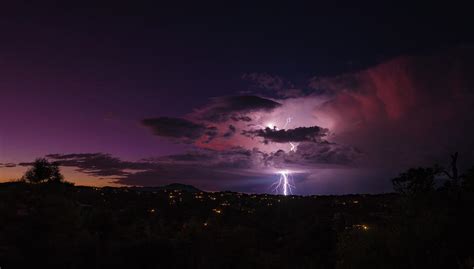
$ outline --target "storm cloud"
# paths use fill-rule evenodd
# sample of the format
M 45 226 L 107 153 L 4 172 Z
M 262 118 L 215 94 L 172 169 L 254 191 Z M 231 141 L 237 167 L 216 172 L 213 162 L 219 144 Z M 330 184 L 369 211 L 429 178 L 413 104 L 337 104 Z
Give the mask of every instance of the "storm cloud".
M 124 161 L 116 157 L 111 156 L 110 154 L 100 153 L 77 153 L 75 154 L 52 154 L 46 155 L 46 158 L 58 162 L 60 166 L 75 167 L 80 171 L 92 175 L 102 177 L 106 177 L 110 176 L 114 177 L 130 175 L 130 171 L 137 170 L 135 171 L 150 169 L 150 164 L 146 162 L 136 162 Z
M 228 131 L 223 134 L 223 137 L 228 138 L 232 137 L 236 132 L 236 127 L 232 126 L 234 125 L 229 125 L 228 127 Z
M 324 128 L 317 126 L 310 127 L 299 127 L 292 129 L 285 130 L 285 129 L 278 130 L 274 128 L 273 129 L 268 127 L 264 129 L 243 131 L 243 135 L 250 137 L 259 137 L 263 138 L 264 143 L 274 142 L 277 143 L 300 142 L 306 141 L 315 142 L 321 142 L 323 137 L 324 137 L 328 134 L 328 130 Z
M 240 96 L 234 96 L 213 98 L 209 104 L 193 113 L 193 116 L 200 120 L 222 122 L 230 119 L 247 121 L 250 119 L 244 115 L 247 113 L 258 111 L 269 112 L 278 107 L 282 105 L 281 104 L 272 100 L 252 95 L 244 95 Z
M 186 143 L 192 143 L 200 138 L 205 137 L 206 142 L 209 142 L 217 136 L 217 131 L 216 127 L 206 125 L 181 118 L 161 117 L 151 118 L 145 119 L 141 122 L 144 126 L 148 127 L 152 130 L 155 135 L 163 137 L 173 138 Z
M 120 184 L 130 186 L 156 186 L 178 182 L 191 184 L 210 189 L 220 186 L 225 186 L 231 183 L 236 185 L 247 180 L 249 185 L 255 185 L 257 177 L 261 179 L 269 176 L 269 173 L 262 172 L 265 168 L 265 154 L 256 150 L 247 150 L 240 148 L 233 148 L 225 151 L 201 150 L 190 151 L 182 154 L 171 155 L 145 159 L 137 161 L 125 161 L 106 153 L 50 154 L 46 156 L 49 160 L 58 162 L 61 167 L 71 167 L 81 172 Z M 32 162 L 20 164 L 28 167 Z M 239 186 L 245 188 L 244 184 Z

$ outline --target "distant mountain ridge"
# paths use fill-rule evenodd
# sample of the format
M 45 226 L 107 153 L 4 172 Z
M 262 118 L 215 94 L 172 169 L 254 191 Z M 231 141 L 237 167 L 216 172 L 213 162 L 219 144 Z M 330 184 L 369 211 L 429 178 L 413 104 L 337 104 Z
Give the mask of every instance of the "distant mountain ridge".
M 172 183 L 167 185 L 162 186 L 148 187 L 131 187 L 131 189 L 142 191 L 147 191 L 166 190 L 177 190 L 189 192 L 201 192 L 203 191 L 191 185 L 176 183 Z

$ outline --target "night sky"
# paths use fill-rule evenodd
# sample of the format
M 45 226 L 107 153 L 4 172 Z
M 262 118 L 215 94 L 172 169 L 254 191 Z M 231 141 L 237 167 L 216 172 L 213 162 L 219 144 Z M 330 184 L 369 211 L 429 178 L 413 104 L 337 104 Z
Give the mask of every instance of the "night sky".
M 272 185 L 282 170 L 289 171 L 293 177 L 296 194 L 374 193 L 391 191 L 390 178 L 410 167 L 436 164 L 446 165 L 452 152 L 459 151 L 461 169 L 474 164 L 474 52 L 471 14 L 468 8 L 461 6 L 382 5 L 325 6 L 318 3 L 278 5 L 274 4 L 178 4 L 169 7 L 158 4 L 116 3 L 73 6 L 62 1 L 56 3 L 22 4 L 2 7 L 0 19 L 0 182 L 19 178 L 35 158 L 42 157 L 59 162 L 67 180 L 79 185 L 110 186 L 157 186 L 176 182 L 190 184 L 207 191 L 227 190 L 247 192 L 274 192 Z

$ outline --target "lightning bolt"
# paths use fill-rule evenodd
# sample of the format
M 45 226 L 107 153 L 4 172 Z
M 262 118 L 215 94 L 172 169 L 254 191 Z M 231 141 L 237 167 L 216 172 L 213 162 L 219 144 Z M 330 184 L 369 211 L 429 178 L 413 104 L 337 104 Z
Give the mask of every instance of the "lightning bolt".
M 279 178 L 276 182 L 272 184 L 273 190 L 276 193 L 281 193 L 286 196 L 286 195 L 293 194 L 293 189 L 295 189 L 295 186 L 293 184 L 293 179 L 292 179 L 290 171 L 286 170 L 280 170 L 282 171 L 278 171 Z M 290 148 L 289 152 L 293 152 L 297 151 L 298 143 L 289 142 Z M 292 117 L 288 117 L 285 123 L 281 129 L 285 130 L 291 122 L 293 118 Z M 255 125 L 255 127 L 259 127 L 260 128 L 265 129 L 265 127 L 261 125 Z M 271 128 L 272 123 L 269 123 L 267 127 Z M 275 126 L 274 125 L 273 129 L 277 130 L 279 129 Z
M 296 187 L 291 183 L 293 182 L 290 171 L 286 170 L 282 170 L 278 172 L 279 176 L 279 179 L 273 184 L 274 190 L 277 193 L 281 193 L 284 195 L 293 194 L 292 190 Z M 296 151 L 298 144 L 298 143 L 289 142 L 290 148 L 290 152 L 292 152 Z M 286 129 L 289 124 L 291 123 L 292 119 L 292 117 L 288 117 L 282 129 Z
M 291 122 L 292 118 L 293 117 L 288 117 L 285 124 L 284 125 L 282 129 L 285 129 L 290 122 Z
M 284 195 L 293 194 L 292 190 L 296 187 L 291 183 L 292 180 L 290 171 L 286 170 L 280 170 L 282 171 L 278 171 L 279 176 L 279 180 L 272 185 L 274 188 L 274 192 L 277 193 L 281 193 Z
M 290 152 L 292 152 L 296 151 L 298 144 L 298 143 L 289 142 L 290 148 Z M 283 127 L 284 130 L 292 120 L 293 119 L 292 117 L 288 117 L 284 126 Z
M 296 149 L 299 144 L 300 143 L 295 143 L 289 142 L 290 146 L 291 146 L 290 151 L 291 152 L 292 151 L 296 151 Z

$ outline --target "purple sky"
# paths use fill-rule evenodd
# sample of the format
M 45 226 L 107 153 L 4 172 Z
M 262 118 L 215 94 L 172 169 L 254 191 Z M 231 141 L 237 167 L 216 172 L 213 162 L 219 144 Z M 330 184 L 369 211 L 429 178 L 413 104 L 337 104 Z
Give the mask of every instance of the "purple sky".
M 0 21 L 4 41 L 0 46 L 0 118 L 0 182 L 19 178 L 33 159 L 44 156 L 60 162 L 67 180 L 86 185 L 142 185 L 153 186 L 176 182 L 191 184 L 206 190 L 230 190 L 250 192 L 272 192 L 271 184 L 278 178 L 278 171 L 284 169 L 292 172 L 297 194 L 316 194 L 391 191 L 390 178 L 407 168 L 420 165 L 446 164 L 450 153 L 459 150 L 463 169 L 473 164 L 473 79 L 473 51 L 468 19 L 458 10 L 436 8 L 420 17 L 418 12 L 422 7 L 414 7 L 400 19 L 401 7 L 360 7 L 363 11 L 351 7 L 334 9 L 327 7 L 311 13 L 312 7 L 201 7 L 194 8 L 143 6 L 90 7 L 24 4 L 12 7 Z M 440 13 L 451 18 L 448 22 L 439 19 Z

